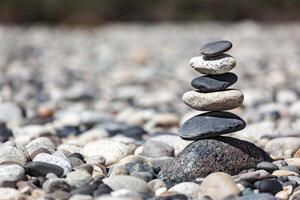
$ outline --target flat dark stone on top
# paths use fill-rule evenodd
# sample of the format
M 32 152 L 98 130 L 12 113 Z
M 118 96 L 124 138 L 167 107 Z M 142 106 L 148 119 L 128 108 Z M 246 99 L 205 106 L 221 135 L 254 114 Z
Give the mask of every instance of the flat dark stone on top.
M 59 177 L 63 175 L 63 168 L 57 165 L 52 164 L 38 161 L 35 161 L 27 163 L 24 167 L 26 171 L 26 175 L 27 174 L 34 177 L 44 177 L 49 173 L 53 173 Z
M 220 91 L 224 90 L 234 84 L 238 79 L 238 77 L 233 73 L 224 73 L 226 74 L 216 75 L 208 75 L 202 76 L 195 78 L 192 80 L 191 85 L 200 92 L 213 92 Z
M 245 128 L 246 124 L 241 118 L 234 114 L 229 112 L 213 111 L 215 112 L 208 112 L 203 114 L 197 115 L 191 118 L 184 123 L 180 129 L 180 133 L 179 135 L 182 139 L 189 140 L 196 140 L 206 138 L 210 138 L 229 133 L 234 132 L 241 130 Z
M 208 56 L 216 56 L 221 54 L 231 49 L 232 47 L 232 43 L 230 41 L 222 40 L 223 41 L 218 41 L 209 43 L 205 45 L 200 49 L 200 53 L 203 55 Z

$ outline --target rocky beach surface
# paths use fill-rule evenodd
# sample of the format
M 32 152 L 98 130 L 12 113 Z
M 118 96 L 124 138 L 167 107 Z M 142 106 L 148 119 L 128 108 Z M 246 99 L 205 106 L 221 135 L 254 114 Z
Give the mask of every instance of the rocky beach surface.
M 299 64 L 300 26 L 295 24 L 277 25 L 255 24 L 250 21 L 236 24 L 222 24 L 212 23 L 181 25 L 171 24 L 149 25 L 117 24 L 88 29 L 38 26 L 28 27 L 0 26 L 0 171 L 0 200 L 57 200 L 182 200 L 191 199 L 204 200 L 299 199 L 300 195 L 300 93 Z M 220 50 L 202 47 L 205 43 L 225 39 L 232 41 L 233 46 L 222 43 Z M 212 67 L 204 69 L 200 58 L 188 60 L 201 52 Z M 224 97 L 228 107 L 219 106 L 221 101 L 211 106 L 210 98 L 216 100 Z M 220 130 L 208 126 L 200 128 L 195 123 L 224 125 Z M 207 70 L 220 72 L 199 77 L 199 72 L 207 74 Z M 200 105 L 194 102 L 195 97 L 205 103 Z M 182 102 L 182 95 L 190 90 L 198 90 L 185 94 Z M 188 138 L 178 136 L 182 133 L 186 133 Z M 229 49 L 235 60 L 226 53 Z M 206 134 L 216 134 L 209 139 Z M 173 173 L 163 174 L 167 169 Z

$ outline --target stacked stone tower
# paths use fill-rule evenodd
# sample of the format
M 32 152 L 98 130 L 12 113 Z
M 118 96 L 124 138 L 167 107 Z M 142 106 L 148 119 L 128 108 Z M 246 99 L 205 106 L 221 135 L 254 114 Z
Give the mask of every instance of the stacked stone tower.
M 197 71 L 205 75 L 196 78 L 192 80 L 191 84 L 195 89 L 195 91 L 188 91 L 183 96 L 183 100 L 187 105 L 196 110 L 203 111 L 211 111 L 193 117 L 184 123 L 180 131 L 180 137 L 187 140 L 195 140 L 207 138 L 211 138 L 243 129 L 246 125 L 242 119 L 235 115 L 229 112 L 223 112 L 222 110 L 232 109 L 238 107 L 242 104 L 244 97 L 242 92 L 236 89 L 227 89 L 239 79 L 234 73 L 227 73 L 236 66 L 236 61 L 232 56 L 223 53 L 231 49 L 232 45 L 230 41 L 219 41 L 217 42 L 209 43 L 203 46 L 200 51 L 202 56 L 192 58 L 190 61 L 190 65 Z
M 203 111 L 209 111 L 202 114 L 197 115 L 189 119 L 181 126 L 179 136 L 185 140 L 192 140 L 193 142 L 188 146 L 177 156 L 172 164 L 161 168 L 158 177 L 164 180 L 166 184 L 170 187 L 177 183 L 194 181 L 198 178 L 205 177 L 211 173 L 216 172 L 224 172 L 233 175 L 237 174 L 244 170 L 255 168 L 256 164 L 263 161 L 270 161 L 272 160 L 266 152 L 249 142 L 230 137 L 225 137 L 222 135 L 238 131 L 245 128 L 246 124 L 241 118 L 232 113 L 223 111 L 239 107 L 242 104 L 244 97 L 242 92 L 236 89 L 229 89 L 238 79 L 236 74 L 228 72 L 236 66 L 236 62 L 233 57 L 224 53 L 232 48 L 232 43 L 228 41 L 219 41 L 204 45 L 201 49 L 201 56 L 190 59 L 190 65 L 197 71 L 204 74 L 192 80 L 191 84 L 196 90 L 186 92 L 183 96 L 183 100 L 187 105 L 196 110 Z

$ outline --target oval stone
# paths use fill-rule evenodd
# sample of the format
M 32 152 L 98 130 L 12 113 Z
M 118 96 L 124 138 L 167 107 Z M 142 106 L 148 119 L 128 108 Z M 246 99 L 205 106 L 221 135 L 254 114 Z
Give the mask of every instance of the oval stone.
M 223 74 L 233 69 L 236 65 L 236 60 L 231 56 L 227 54 L 222 54 L 218 56 L 213 58 L 209 58 L 204 56 L 195 57 L 190 60 L 190 65 L 197 71 L 204 74 Z
M 210 112 L 194 116 L 185 122 L 180 129 L 180 135 L 179 135 L 182 139 L 189 140 L 194 140 L 213 137 L 220 135 L 229 133 L 241 130 L 241 129 L 245 128 L 246 124 L 241 118 L 234 114 L 227 112 L 221 112 L 215 111 L 217 112 Z
M 224 40 L 220 40 L 222 41 L 218 41 L 205 44 L 200 50 L 200 53 L 207 56 L 215 56 L 223 53 L 231 49 L 232 47 L 232 43 L 230 41 Z
M 268 154 L 258 147 L 251 143 L 234 138 L 226 137 L 219 137 L 212 139 L 204 139 L 193 142 L 180 153 L 175 160 L 172 165 L 163 166 L 157 177 L 161 179 L 170 187 L 181 182 L 195 182 L 197 178 L 204 177 L 214 172 L 224 172 L 233 175 L 239 174 L 241 171 L 253 168 L 260 162 L 265 161 L 272 161 Z
M 238 90 L 232 89 L 233 90 L 229 89 L 223 91 L 207 93 L 202 93 L 195 91 L 189 91 L 185 93 L 184 94 L 182 98 L 185 104 L 196 110 L 205 111 L 209 111 L 226 110 L 236 108 L 242 105 L 242 104 L 244 97 L 242 92 Z
M 117 162 L 123 158 L 131 154 L 133 154 L 134 149 L 129 145 L 107 139 L 102 139 L 88 143 L 83 147 L 82 152 L 83 156 L 86 158 L 101 158 L 101 157 L 105 159 L 105 165 L 109 166 Z
M 24 178 L 25 174 L 24 168 L 21 165 L 15 164 L 8 165 L 4 164 L 6 165 L 0 165 L 0 187 L 15 187 L 16 183 Z
M 224 73 L 226 74 L 216 75 L 207 75 L 198 77 L 193 79 L 191 83 L 192 86 L 200 92 L 213 92 L 220 91 L 224 90 L 234 84 L 238 79 L 238 77 L 233 73 Z
M 118 190 L 125 189 L 129 190 L 143 194 L 148 195 L 153 193 L 153 192 L 146 182 L 138 178 L 132 176 L 120 175 L 118 176 L 114 176 L 103 179 L 102 181 L 107 185 L 114 190 Z
M 49 173 L 53 173 L 57 175 L 59 177 L 63 175 L 64 171 L 60 166 L 49 163 L 44 162 L 34 161 L 35 162 L 30 162 L 25 165 L 25 169 L 27 174 L 34 177 L 40 177 L 38 176 L 47 177 L 45 176 Z

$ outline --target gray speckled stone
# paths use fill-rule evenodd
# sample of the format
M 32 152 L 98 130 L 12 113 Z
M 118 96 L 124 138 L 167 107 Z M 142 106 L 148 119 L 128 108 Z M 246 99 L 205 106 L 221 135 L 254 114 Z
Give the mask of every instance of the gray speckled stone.
M 200 50 L 200 52 L 202 55 L 211 56 L 215 56 L 223 53 L 231 49 L 232 47 L 232 43 L 230 41 L 222 40 L 220 41 L 218 41 L 205 44 Z
M 197 71 L 204 74 L 223 74 L 233 69 L 236 65 L 236 60 L 231 56 L 227 54 L 223 54 L 213 58 L 209 58 L 205 56 L 203 56 L 195 57 L 191 58 L 190 63 L 191 67 L 192 67 Z
M 200 92 L 213 92 L 220 91 L 224 90 L 234 84 L 238 79 L 238 77 L 233 73 L 224 73 L 226 74 L 214 75 L 206 75 L 195 78 L 192 80 L 191 85 Z
M 158 175 L 158 178 L 162 179 L 167 185 L 169 187 L 182 182 L 193 182 L 200 177 L 205 177 L 213 172 L 224 172 L 233 175 L 235 175 L 246 169 L 254 168 L 259 162 L 273 160 L 264 151 L 253 144 L 239 139 L 227 137 L 219 137 L 212 139 L 206 139 L 195 141 L 187 147 L 178 155 L 173 164 L 162 168 Z
M 180 134 L 179 136 L 183 139 L 189 140 L 193 140 L 207 138 L 238 131 L 244 128 L 246 124 L 241 118 L 234 114 L 227 112 L 210 112 L 194 116 L 185 122 L 180 129 Z

